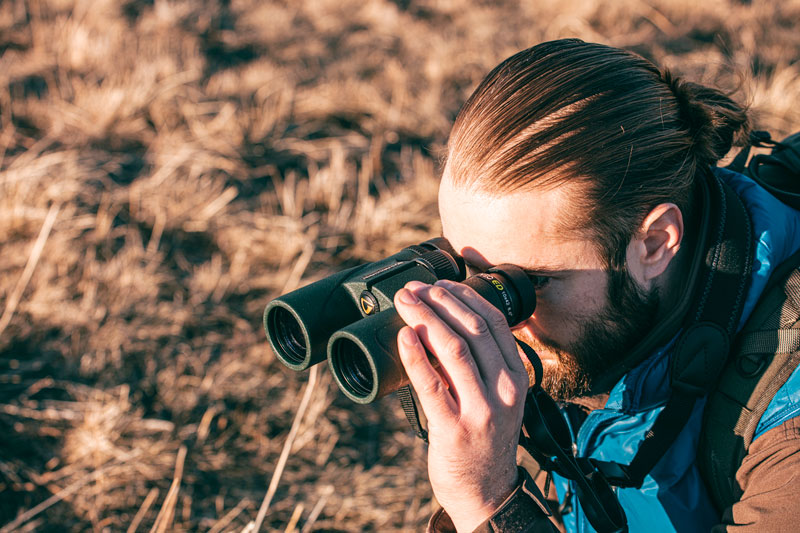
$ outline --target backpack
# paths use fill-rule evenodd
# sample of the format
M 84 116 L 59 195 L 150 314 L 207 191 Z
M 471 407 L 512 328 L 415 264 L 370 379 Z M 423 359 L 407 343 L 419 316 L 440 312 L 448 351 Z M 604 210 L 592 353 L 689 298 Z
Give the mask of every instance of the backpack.
M 764 131 L 755 131 L 751 133 L 749 143 L 739 152 L 730 165 L 725 168 L 745 174 L 756 182 L 781 201 L 795 209 L 800 210 L 800 132 L 795 133 L 779 142 L 772 140 L 770 134 Z M 771 154 L 759 154 L 752 157 L 749 163 L 745 166 L 750 150 L 752 146 L 759 147 L 772 147 Z
M 698 464 L 712 500 L 720 511 L 729 507 L 741 497 L 742 491 L 736 482 L 735 475 L 753 440 L 759 421 L 776 393 L 786 382 L 800 362 L 800 252 L 797 252 L 776 268 L 746 324 L 734 339 L 730 355 L 715 388 L 707 398 L 698 453 Z M 785 204 L 800 210 L 800 131 L 779 142 L 772 141 L 767 132 L 754 132 L 751 136 L 751 144 L 744 148 L 727 168 L 747 175 Z M 751 146 L 772 146 L 772 153 L 755 155 L 745 167 Z

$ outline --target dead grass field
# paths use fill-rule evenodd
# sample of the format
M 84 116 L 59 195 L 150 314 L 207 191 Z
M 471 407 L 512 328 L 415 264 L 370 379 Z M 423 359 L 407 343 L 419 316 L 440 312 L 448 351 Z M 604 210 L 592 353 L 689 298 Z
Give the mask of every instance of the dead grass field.
M 758 125 L 783 136 L 800 127 L 800 1 L 580 0 L 513 2 L 450 0 L 118 0 L 4 0 L 0 5 L 0 453 L 0 531 L 252 531 L 310 378 L 285 370 L 268 350 L 260 315 L 270 297 L 351 264 L 373 260 L 437 233 L 436 189 L 439 157 L 454 115 L 478 80 L 505 56 L 543 40 L 571 36 L 631 48 L 694 79 L 733 88 L 752 105 Z M 369 407 L 353 405 L 338 393 L 326 370 L 315 373 L 284 469 L 268 498 L 262 531 L 421 531 L 432 509 L 423 445 L 413 437 L 394 397 Z

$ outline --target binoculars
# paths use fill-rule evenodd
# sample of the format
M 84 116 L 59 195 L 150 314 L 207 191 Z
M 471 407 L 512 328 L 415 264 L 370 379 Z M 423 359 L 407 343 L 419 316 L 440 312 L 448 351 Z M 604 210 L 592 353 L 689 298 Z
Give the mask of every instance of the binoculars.
M 348 269 L 276 298 L 266 306 L 263 317 L 266 334 L 274 352 L 282 363 L 293 370 L 302 371 L 326 359 L 338 386 L 348 398 L 358 403 L 370 403 L 408 384 L 408 379 L 399 358 L 396 339 L 399 331 L 405 324 L 394 308 L 393 299 L 396 292 L 413 280 L 429 283 L 444 279 L 462 282 L 471 287 L 504 314 L 510 327 L 520 323 L 532 314 L 535 306 L 535 289 L 531 280 L 520 268 L 513 265 L 501 265 L 467 278 L 463 260 L 444 238 L 436 238 L 404 249 L 384 259 Z

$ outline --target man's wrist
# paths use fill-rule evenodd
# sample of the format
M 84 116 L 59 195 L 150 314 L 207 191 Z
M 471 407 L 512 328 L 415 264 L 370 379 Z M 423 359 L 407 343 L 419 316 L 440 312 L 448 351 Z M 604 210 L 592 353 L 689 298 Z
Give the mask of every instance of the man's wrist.
M 483 505 L 477 505 L 466 510 L 466 512 L 457 512 L 454 510 L 450 515 L 458 532 L 470 532 L 490 518 L 519 487 L 523 481 L 520 473 L 520 469 L 516 468 L 508 484 L 493 491 L 493 494 L 487 498 Z
M 441 509 L 432 516 L 427 529 L 428 533 L 451 533 L 455 531 L 470 531 L 474 533 L 490 533 L 516 531 L 527 532 L 558 531 L 550 519 L 552 514 L 543 496 L 533 480 L 524 468 L 518 466 L 518 479 L 512 491 L 497 507 L 493 512 L 485 517 L 481 522 L 474 525 L 464 525 L 457 527 L 452 518 L 445 509 Z
M 516 488 L 487 520 L 475 529 L 474 533 L 517 532 L 524 532 L 528 533 L 557 531 L 551 520 L 552 514 L 544 497 L 527 471 L 519 466 L 519 481 Z

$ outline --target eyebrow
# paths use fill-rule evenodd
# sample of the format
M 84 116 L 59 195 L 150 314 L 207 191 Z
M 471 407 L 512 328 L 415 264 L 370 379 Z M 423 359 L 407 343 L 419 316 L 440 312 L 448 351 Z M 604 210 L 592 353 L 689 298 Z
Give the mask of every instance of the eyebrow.
M 532 269 L 534 268 L 524 268 L 520 267 L 526 274 L 531 275 L 547 276 L 551 276 L 563 273 L 569 270 L 565 268 L 553 267 L 543 267 Z
M 554 266 L 542 266 L 534 268 L 532 267 L 524 267 L 517 265 L 515 265 L 529 275 L 550 276 L 565 272 L 569 269 Z M 477 265 L 465 259 L 466 266 L 474 270 L 482 271 L 483 269 Z

